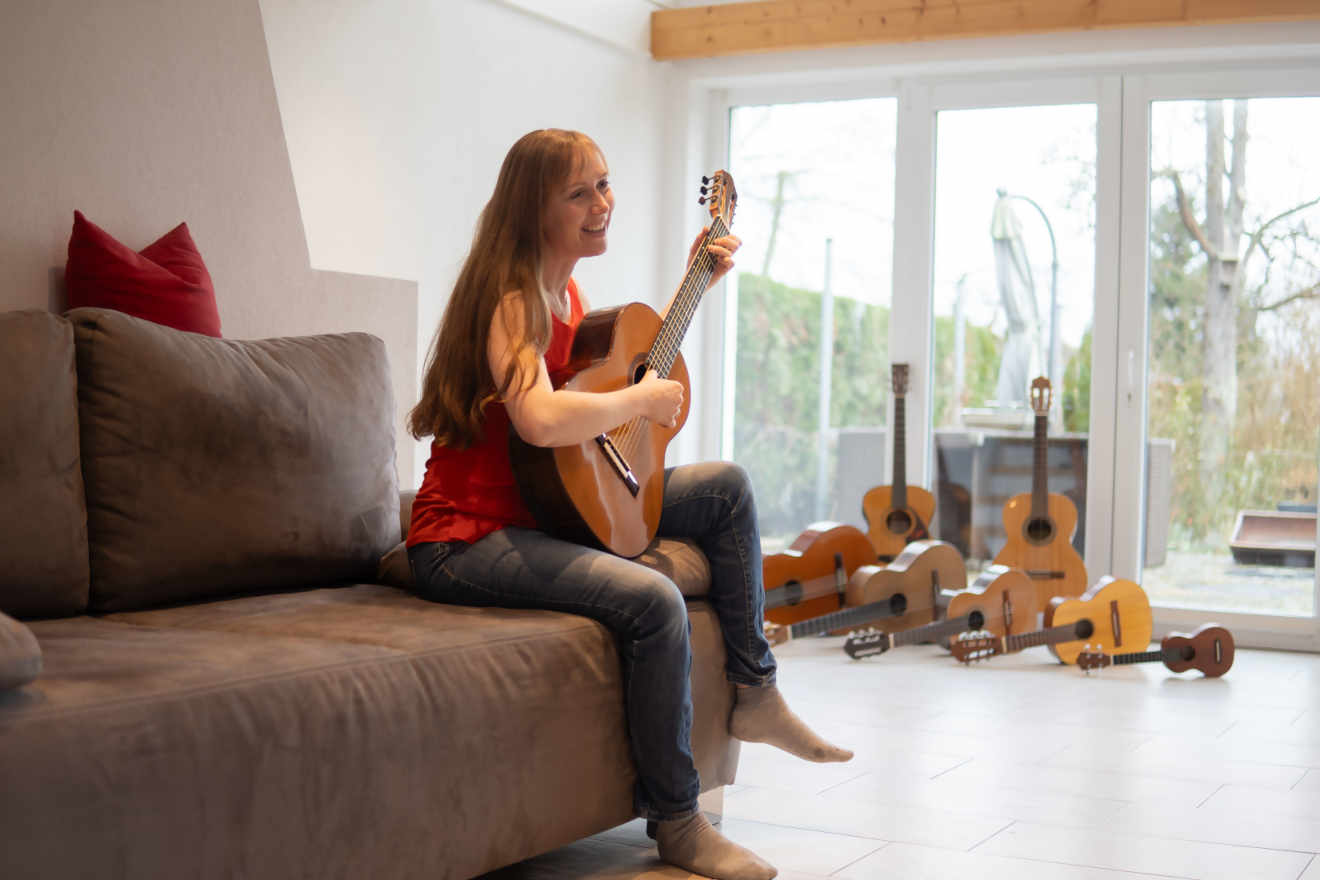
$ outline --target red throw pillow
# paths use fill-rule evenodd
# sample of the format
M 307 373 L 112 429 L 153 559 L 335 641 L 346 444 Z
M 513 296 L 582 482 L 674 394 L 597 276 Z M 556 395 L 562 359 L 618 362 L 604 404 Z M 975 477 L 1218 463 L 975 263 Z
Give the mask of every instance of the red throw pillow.
M 69 308 L 91 306 L 113 309 L 160 324 L 220 338 L 221 329 L 212 280 L 184 222 L 139 252 L 135 252 L 75 211 L 65 274 Z

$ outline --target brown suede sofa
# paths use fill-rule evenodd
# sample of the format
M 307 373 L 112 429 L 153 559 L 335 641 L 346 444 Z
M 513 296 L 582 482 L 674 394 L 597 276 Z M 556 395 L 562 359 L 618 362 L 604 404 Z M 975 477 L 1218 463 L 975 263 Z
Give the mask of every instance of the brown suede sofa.
M 34 310 L 0 315 L 0 656 L 0 777 L 0 878 L 463 878 L 520 860 L 631 819 L 634 770 L 628 749 L 617 648 L 610 632 L 588 619 L 552 612 L 464 608 L 428 603 L 402 589 L 400 538 L 411 493 L 399 494 L 395 468 L 394 406 L 383 343 L 364 333 L 235 342 L 180 332 L 111 311 L 79 308 L 62 317 Z M 691 545 L 661 541 L 643 559 L 670 572 L 688 596 L 693 638 L 694 754 L 706 790 L 732 781 L 739 749 L 726 730 L 733 692 L 723 677 L 724 650 L 713 613 L 702 597 L 709 574 L 704 558 Z

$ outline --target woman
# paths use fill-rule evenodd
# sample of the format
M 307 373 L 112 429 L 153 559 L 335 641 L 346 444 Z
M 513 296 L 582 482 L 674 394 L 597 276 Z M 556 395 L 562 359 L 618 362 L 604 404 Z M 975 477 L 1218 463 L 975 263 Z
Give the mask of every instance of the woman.
M 580 443 L 638 416 L 671 427 L 680 415 L 683 386 L 649 371 L 638 383 L 608 394 L 555 390 L 551 378 L 566 365 L 574 332 L 586 308 L 571 274 L 579 259 L 604 253 L 614 201 L 604 157 L 593 141 L 576 131 L 539 130 L 522 137 L 509 151 L 452 294 L 428 359 L 420 401 L 410 414 L 410 431 L 418 438 L 433 436 L 432 454 L 414 506 L 407 544 L 419 594 L 430 600 L 457 604 L 547 608 L 590 616 L 608 626 L 620 641 L 627 719 L 638 776 L 636 805 L 666 862 L 721 880 L 766 880 L 776 869 L 720 835 L 697 808 L 699 782 L 690 751 L 689 633 L 686 606 L 677 586 L 658 572 L 629 560 L 550 537 L 537 529 L 516 488 L 506 447 L 509 424 L 530 444 L 547 447 Z M 768 742 L 813 761 L 847 761 L 853 754 L 822 741 L 788 709 L 774 684 L 776 665 L 762 631 L 763 595 L 760 552 L 753 499 L 743 470 L 721 462 L 667 469 L 660 534 L 695 538 L 711 562 L 710 602 L 719 619 L 727 650 L 727 676 L 737 687 L 729 731 L 741 740 Z M 707 246 L 718 266 L 711 284 L 731 269 L 738 238 L 726 235 Z

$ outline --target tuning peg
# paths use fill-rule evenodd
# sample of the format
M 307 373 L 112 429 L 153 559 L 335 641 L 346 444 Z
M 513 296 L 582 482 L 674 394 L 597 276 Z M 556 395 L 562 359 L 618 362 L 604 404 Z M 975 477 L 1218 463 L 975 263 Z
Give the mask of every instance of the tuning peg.
M 709 183 L 711 179 L 707 176 L 702 174 L 701 179 L 702 183 L 705 184 Z
M 707 199 L 704 195 L 697 200 L 699 204 L 704 205 L 707 201 Z

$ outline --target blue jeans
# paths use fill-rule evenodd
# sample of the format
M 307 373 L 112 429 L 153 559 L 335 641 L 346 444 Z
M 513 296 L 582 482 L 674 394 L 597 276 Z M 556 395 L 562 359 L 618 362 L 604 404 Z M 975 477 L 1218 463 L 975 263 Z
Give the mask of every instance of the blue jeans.
M 639 815 L 656 820 L 683 818 L 695 812 L 700 785 L 691 754 L 690 628 L 685 601 L 676 585 L 664 575 L 628 559 L 553 538 L 538 530 L 508 527 L 468 545 L 461 542 L 417 544 L 408 551 L 419 596 L 448 604 L 548 609 L 578 614 L 600 621 L 615 634 L 621 655 L 626 716 L 638 777 L 634 803 Z M 668 468 L 659 535 L 693 538 L 709 560 L 713 577 L 708 599 L 719 620 L 726 649 L 726 676 L 733 683 L 763 687 L 774 682 L 776 664 L 762 630 L 764 603 L 759 536 L 751 488 L 743 469 L 726 461 Z

